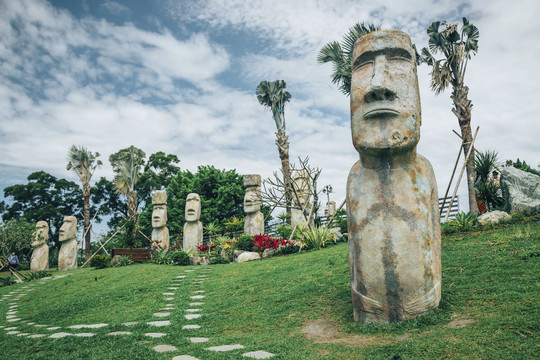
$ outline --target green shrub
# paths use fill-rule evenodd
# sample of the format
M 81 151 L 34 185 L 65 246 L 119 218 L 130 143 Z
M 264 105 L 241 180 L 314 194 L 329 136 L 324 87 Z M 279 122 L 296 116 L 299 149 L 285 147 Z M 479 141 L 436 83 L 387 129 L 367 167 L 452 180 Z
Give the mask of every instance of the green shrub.
M 253 247 L 253 241 L 254 241 L 253 237 L 252 237 L 248 235 L 241 235 L 239 239 L 237 245 L 237 249 L 239 250 L 248 251 L 252 251 Z
M 117 267 L 127 266 L 132 264 L 134 263 L 132 259 L 127 256 L 120 256 L 118 259 L 118 260 L 114 266 Z
M 51 273 L 45 270 L 40 270 L 42 271 L 32 271 L 26 274 L 27 278 L 27 281 L 29 281 L 46 277 L 51 276 Z
M 9 277 L 1 277 L 0 280 L 0 287 L 4 286 L 8 286 L 13 284 L 15 283 L 15 279 L 11 276 L 7 276 Z
M 289 246 L 284 246 L 277 249 L 274 255 L 274 256 L 281 255 L 286 255 L 296 253 L 300 251 L 300 246 L 296 245 L 291 245 Z
M 152 256 L 152 262 L 157 264 L 164 265 L 170 264 L 173 262 L 172 258 L 172 254 L 164 251 L 156 251 Z
M 220 256 L 215 256 L 217 257 L 212 257 L 209 262 L 210 265 L 217 264 L 226 264 L 230 263 L 230 261 Z
M 178 252 L 174 252 L 171 256 L 172 262 L 176 265 L 183 266 L 188 265 L 190 264 L 189 260 L 189 256 L 186 252 L 182 251 L 176 251 Z
M 110 258 L 104 255 L 95 255 L 89 262 L 89 266 L 93 267 L 97 269 L 102 269 L 108 267 L 108 266 L 110 262 Z
M 322 248 L 326 246 L 328 242 L 334 240 L 334 234 L 332 230 L 328 228 L 322 227 L 315 227 L 311 229 L 307 228 L 301 230 L 302 240 L 303 246 L 307 249 L 318 249 Z

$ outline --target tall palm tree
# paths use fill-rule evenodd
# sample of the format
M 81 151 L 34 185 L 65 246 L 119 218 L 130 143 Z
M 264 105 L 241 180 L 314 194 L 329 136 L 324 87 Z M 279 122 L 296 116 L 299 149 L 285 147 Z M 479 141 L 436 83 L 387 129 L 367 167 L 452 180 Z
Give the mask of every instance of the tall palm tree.
M 128 215 L 130 219 L 135 219 L 137 212 L 137 193 L 135 189 L 136 184 L 141 174 L 141 169 L 144 164 L 145 153 L 132 145 L 128 148 L 120 150 L 116 153 L 110 155 L 109 160 L 113 168 L 115 175 L 113 182 L 118 193 L 126 196 L 127 199 Z
M 332 82 L 338 85 L 339 89 L 346 95 L 349 96 L 350 92 L 352 71 L 351 67 L 354 45 L 357 40 L 367 34 L 380 29 L 372 24 L 366 26 L 362 23 L 358 23 L 349 29 L 348 33 L 344 35 L 341 44 L 336 41 L 331 42 L 325 45 L 319 52 L 317 59 L 319 63 L 333 62 Z
M 457 24 L 434 22 L 428 27 L 427 32 L 429 39 L 429 49 L 423 48 L 417 59 L 419 64 L 423 62 L 432 67 L 431 89 L 437 94 L 443 92 L 448 86 L 452 86 L 451 98 L 454 105 L 452 111 L 457 117 L 463 140 L 463 151 L 466 155 L 472 145 L 471 116 L 472 103 L 468 98 L 468 87 L 463 84 L 468 61 L 478 50 L 479 29 L 464 17 L 460 32 Z M 478 214 L 478 209 L 474 184 L 476 176 L 474 157 L 472 155 L 466 165 L 470 212 Z M 434 54 L 440 53 L 444 55 L 443 59 L 436 60 Z M 438 32 L 442 24 L 444 29 Z
M 90 228 L 90 181 L 96 168 L 102 165 L 101 160 L 96 159 L 101 155 L 97 152 L 93 153 L 82 146 L 78 147 L 74 145 L 69 150 L 67 157 L 68 162 L 66 168 L 68 170 L 72 170 L 79 178 L 82 184 L 84 203 L 84 222 L 85 244 L 85 259 L 88 260 L 91 255 L 90 243 L 91 239 Z
M 285 103 L 291 100 L 291 94 L 285 90 L 287 83 L 283 80 L 277 80 L 273 82 L 265 81 L 261 81 L 256 90 L 256 95 L 259 103 L 272 111 L 272 115 L 277 129 L 276 136 L 276 144 L 278 148 L 279 155 L 282 165 L 282 169 L 285 188 L 285 197 L 287 205 L 287 214 L 291 214 L 292 193 L 290 167 L 289 160 L 289 142 L 286 133 L 285 115 L 284 112 Z

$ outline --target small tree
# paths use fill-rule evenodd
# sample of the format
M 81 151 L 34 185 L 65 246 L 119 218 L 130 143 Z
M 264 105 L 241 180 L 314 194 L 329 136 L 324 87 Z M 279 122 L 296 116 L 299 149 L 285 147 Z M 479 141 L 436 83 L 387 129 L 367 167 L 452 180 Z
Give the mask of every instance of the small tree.
M 13 220 L 0 224 L 0 259 L 5 265 L 8 255 L 12 252 L 20 253 L 21 251 L 29 252 L 36 228 L 34 224 L 30 223 L 23 219 Z

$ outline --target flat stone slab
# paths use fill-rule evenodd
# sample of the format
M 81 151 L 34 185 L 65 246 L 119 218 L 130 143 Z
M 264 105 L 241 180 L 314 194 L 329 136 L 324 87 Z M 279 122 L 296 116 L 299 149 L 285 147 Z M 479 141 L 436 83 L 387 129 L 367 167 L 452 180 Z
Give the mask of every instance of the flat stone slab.
M 201 317 L 201 314 L 188 314 L 184 316 L 186 317 L 185 318 L 189 320 L 195 319 Z
M 257 351 L 245 353 L 241 356 L 248 357 L 258 359 L 264 359 L 269 358 L 274 356 L 274 354 L 264 351 L 258 350 L 260 351 Z
M 172 297 L 168 297 L 164 299 L 168 301 L 174 300 L 174 298 Z
M 173 360 L 199 360 L 199 359 L 189 355 L 179 355 L 181 356 L 176 356 L 171 359 Z
M 136 325 L 138 322 L 124 322 L 126 323 L 122 323 L 121 325 L 128 326 Z
M 50 331 L 59 329 L 62 327 L 51 327 L 47 328 L 47 330 L 52 330 Z
M 165 333 L 146 333 L 143 335 L 154 338 L 158 338 L 168 335 Z
M 20 331 L 12 330 L 14 331 L 10 331 L 6 332 L 6 334 L 11 335 L 17 334 L 21 332 Z
M 11 330 L 15 330 L 18 328 L 16 327 L 6 327 L 5 330 L 7 331 Z
M 196 270 L 185 270 L 185 272 L 193 272 Z
M 176 276 L 176 278 L 186 278 L 186 276 Z
M 94 333 L 75 333 L 77 334 L 73 334 L 73 336 L 82 337 L 91 337 L 95 335 Z
M 159 312 L 152 314 L 157 317 L 166 317 L 170 316 L 170 312 Z
M 72 335 L 72 334 L 64 332 L 58 332 L 60 333 L 56 333 L 49 336 L 49 338 L 61 338 Z
M 245 348 L 243 345 L 238 344 L 235 344 L 231 345 L 224 345 L 207 348 L 205 349 L 207 350 L 220 352 L 229 351 Z
M 171 322 L 167 320 L 163 321 L 155 321 L 149 322 L 146 324 L 159 327 L 162 326 L 167 326 L 171 324 Z
M 32 334 L 34 335 L 29 335 L 28 338 L 38 338 L 46 336 L 45 334 Z
M 172 307 L 165 307 L 163 308 L 159 309 L 161 310 L 173 310 L 176 308 Z
M 188 305 L 193 306 L 197 306 L 202 305 L 205 303 L 201 302 L 193 302 Z
M 85 324 L 78 325 L 74 325 L 68 327 L 72 329 L 90 328 L 99 328 L 104 327 L 109 325 L 107 324 L 104 323 L 100 324 L 94 324 L 84 325 Z
M 171 351 L 175 351 L 178 349 L 174 346 L 168 345 L 158 345 L 152 348 L 158 352 L 166 352 Z
M 209 338 L 199 337 L 190 337 L 192 338 L 187 338 L 190 342 L 195 343 L 209 342 Z
M 174 304 L 170 303 L 166 304 L 164 305 L 166 306 L 174 306 Z
M 47 325 L 39 324 L 35 324 L 34 327 L 47 327 Z
M 184 311 L 189 312 L 198 312 L 202 310 L 200 309 L 187 309 Z
M 21 334 L 17 334 L 17 336 L 26 336 L 30 334 L 28 333 L 19 333 Z
M 180 288 L 176 287 L 169 287 L 166 289 L 171 290 L 176 290 Z
M 113 332 L 106 334 L 111 336 L 122 335 L 130 335 L 133 333 L 126 331 L 115 331 L 117 332 Z
M 163 295 L 175 295 L 175 293 L 170 292 L 167 292 L 163 293 Z
M 9 322 L 14 322 L 22 320 L 19 318 L 12 318 L 6 321 Z
M 182 328 L 183 330 L 188 329 L 198 329 L 202 327 L 199 325 L 195 325 L 195 324 L 193 325 L 184 325 Z
M 194 295 L 196 296 L 192 296 L 189 298 L 194 299 L 202 299 L 206 297 L 203 295 Z
M 203 293 L 206 291 L 202 290 L 198 290 L 196 291 L 192 292 L 194 293 Z

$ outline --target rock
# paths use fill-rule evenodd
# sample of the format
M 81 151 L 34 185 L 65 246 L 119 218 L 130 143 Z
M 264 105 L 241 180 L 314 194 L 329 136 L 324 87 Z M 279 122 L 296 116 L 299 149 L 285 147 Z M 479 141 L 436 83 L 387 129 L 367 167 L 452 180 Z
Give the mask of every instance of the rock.
M 237 258 L 242 254 L 246 252 L 247 251 L 239 250 L 234 250 L 233 253 L 233 262 L 237 262 Z
M 197 247 L 203 243 L 203 224 L 199 221 L 201 212 L 200 196 L 195 193 L 188 194 L 186 199 L 185 216 L 186 222 L 183 231 L 183 250 L 187 252 L 191 250 L 197 250 Z
M 243 263 L 249 261 L 258 260 L 260 259 L 260 255 L 258 253 L 254 252 L 245 252 L 241 254 L 238 257 L 235 261 L 235 262 L 239 263 Z
M 508 207 L 509 212 L 524 211 L 530 214 L 540 212 L 540 176 L 517 169 L 513 167 L 504 167 L 501 171 L 501 187 L 504 200 Z
M 34 234 L 34 239 L 31 245 L 33 249 L 30 265 L 30 271 L 41 271 L 49 269 L 49 248 L 47 244 L 49 228 L 47 222 L 43 221 L 39 221 L 36 225 L 36 231 Z
M 58 270 L 63 271 L 75 269 L 77 268 L 77 252 L 78 246 L 76 238 L 77 226 L 77 220 L 75 216 L 65 216 L 63 224 L 59 231 L 59 240 L 62 244 L 60 250 L 58 254 Z
M 120 258 L 123 256 L 119 255 L 115 255 L 111 260 L 109 265 L 110 267 L 114 267 L 120 260 Z
M 265 249 L 263 253 L 263 258 L 267 258 L 269 257 L 274 256 L 274 255 L 276 251 L 275 249 Z
M 490 223 L 495 224 L 499 222 L 501 220 L 508 220 L 511 218 L 509 214 L 503 211 L 500 211 L 496 210 L 494 211 L 488 212 L 481 215 L 477 219 L 480 224 L 484 225 Z
M 190 265 L 208 265 L 209 261 L 210 260 L 206 257 L 190 256 L 189 255 L 189 259 Z
M 251 236 L 262 234 L 264 234 L 264 215 L 260 212 L 261 200 L 261 175 L 251 174 L 253 175 L 244 175 L 244 185 L 246 189 L 244 200 L 244 210 L 246 214 L 244 221 L 244 233 Z
M 169 232 L 166 226 L 167 218 L 167 195 L 166 190 L 154 190 L 152 193 L 152 203 L 153 205 L 152 222 L 153 229 L 151 237 L 152 243 L 152 249 L 160 249 L 167 252 L 169 248 Z

